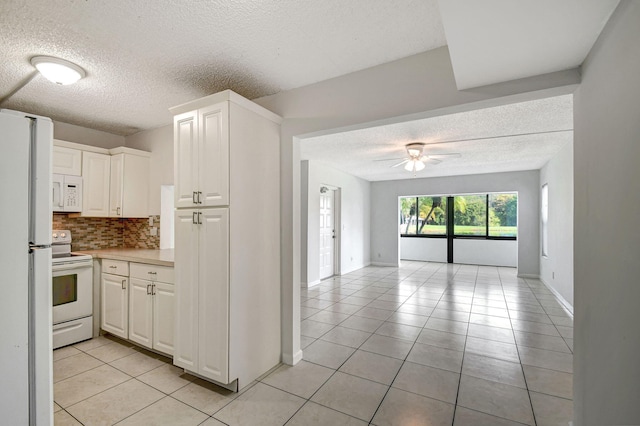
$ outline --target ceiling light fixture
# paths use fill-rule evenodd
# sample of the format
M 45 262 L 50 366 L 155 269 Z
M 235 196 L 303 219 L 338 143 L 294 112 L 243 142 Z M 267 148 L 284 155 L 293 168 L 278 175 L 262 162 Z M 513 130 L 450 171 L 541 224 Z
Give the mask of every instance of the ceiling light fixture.
M 36 56 L 31 59 L 31 64 L 36 67 L 43 76 L 56 84 L 65 85 L 73 84 L 80 79 L 86 76 L 85 70 L 75 64 L 65 60 L 53 57 L 45 56 Z
M 411 159 L 406 163 L 404 167 L 407 171 L 411 172 L 415 172 L 423 170 L 425 168 L 425 164 L 421 161 L 418 159 Z

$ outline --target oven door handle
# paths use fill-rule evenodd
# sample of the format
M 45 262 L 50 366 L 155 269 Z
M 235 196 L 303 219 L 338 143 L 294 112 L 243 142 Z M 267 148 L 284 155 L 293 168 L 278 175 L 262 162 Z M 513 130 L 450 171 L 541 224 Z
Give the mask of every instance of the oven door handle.
M 90 260 L 89 263 L 84 264 L 76 262 L 77 263 L 70 263 L 72 262 L 56 264 L 52 265 L 52 272 L 61 271 L 68 271 L 81 270 L 87 268 L 92 268 L 92 264 Z

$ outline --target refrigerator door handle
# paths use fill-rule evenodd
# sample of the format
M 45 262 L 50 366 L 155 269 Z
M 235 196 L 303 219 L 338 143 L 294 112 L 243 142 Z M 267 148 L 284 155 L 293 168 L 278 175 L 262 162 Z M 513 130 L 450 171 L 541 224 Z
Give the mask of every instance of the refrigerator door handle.
M 30 223 L 29 242 L 35 245 L 51 245 L 52 214 L 51 216 L 52 199 L 51 184 L 53 126 L 49 119 L 39 117 L 31 119 L 31 138 L 30 155 L 31 169 L 29 186 L 30 192 L 29 206 L 30 210 Z

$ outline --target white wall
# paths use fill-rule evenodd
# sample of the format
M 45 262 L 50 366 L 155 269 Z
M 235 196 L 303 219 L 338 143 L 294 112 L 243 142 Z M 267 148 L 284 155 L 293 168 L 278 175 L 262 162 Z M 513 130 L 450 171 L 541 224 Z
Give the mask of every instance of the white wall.
M 517 241 L 505 240 L 468 239 L 454 239 L 454 263 L 499 266 L 516 267 L 518 254 Z M 443 238 L 400 237 L 400 260 L 415 260 L 435 262 L 447 262 L 447 240 Z
M 640 101 L 640 2 L 623 0 L 611 18 L 583 65 L 583 80 L 574 97 L 574 258 L 575 290 L 574 425 L 615 424 L 640 424 L 640 225 L 640 122 L 638 114 Z
M 371 254 L 373 263 L 397 265 L 399 261 L 398 240 L 398 197 L 416 195 L 438 195 L 491 192 L 518 192 L 518 250 L 517 257 L 518 273 L 522 275 L 539 275 L 539 170 L 528 171 L 432 178 L 398 180 L 394 181 L 372 182 L 371 193 L 372 223 L 372 239 Z
M 363 267 L 370 263 L 370 182 L 345 173 L 326 165 L 311 161 L 303 161 L 301 178 L 303 183 L 301 190 L 303 203 L 306 207 L 301 209 L 301 214 L 307 216 L 300 219 L 305 231 L 301 236 L 301 246 L 304 247 L 301 265 L 301 285 L 311 285 L 319 281 L 319 237 L 320 217 L 319 190 L 322 185 L 327 185 L 341 189 L 336 195 L 340 194 L 340 215 L 339 219 L 340 227 L 336 232 L 340 240 L 340 273 L 344 274 Z
M 372 122 L 398 122 L 569 93 L 573 91 L 580 78 L 578 71 L 572 70 L 463 91 L 457 91 L 448 49 L 444 47 L 307 86 L 254 100 L 284 118 L 281 130 L 281 226 L 282 328 L 283 362 L 294 363 L 301 359 L 300 342 L 300 217 L 300 156 L 298 140 L 306 135 L 338 132 L 348 127 L 359 128 L 370 126 Z
M 159 215 L 161 212 L 161 185 L 173 185 L 174 177 L 173 125 L 171 124 L 166 126 L 137 133 L 133 135 L 126 137 L 126 146 L 130 148 L 151 152 L 150 181 L 149 208 L 149 215 Z
M 434 238 L 400 237 L 400 256 L 401 260 L 411 260 L 437 262 L 447 262 L 447 239 L 443 238 Z
M 540 279 L 558 293 L 572 308 L 573 304 L 574 281 L 573 266 L 574 259 L 573 254 L 573 214 L 574 192 L 573 167 L 573 144 L 569 143 L 541 169 L 539 188 L 548 183 L 549 199 L 548 244 L 548 254 L 540 257 Z
M 57 121 L 54 121 L 54 138 L 56 139 L 108 149 L 123 146 L 125 145 L 125 137 L 101 131 L 61 122 Z

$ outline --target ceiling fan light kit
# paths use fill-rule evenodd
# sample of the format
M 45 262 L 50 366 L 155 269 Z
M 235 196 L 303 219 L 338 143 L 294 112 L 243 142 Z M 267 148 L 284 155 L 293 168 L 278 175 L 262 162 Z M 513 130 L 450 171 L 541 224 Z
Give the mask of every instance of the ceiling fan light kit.
M 31 64 L 38 69 L 41 74 L 50 81 L 60 85 L 67 85 L 72 84 L 86 76 L 86 71 L 77 65 L 68 61 L 58 58 L 46 56 L 36 56 L 31 59 Z

